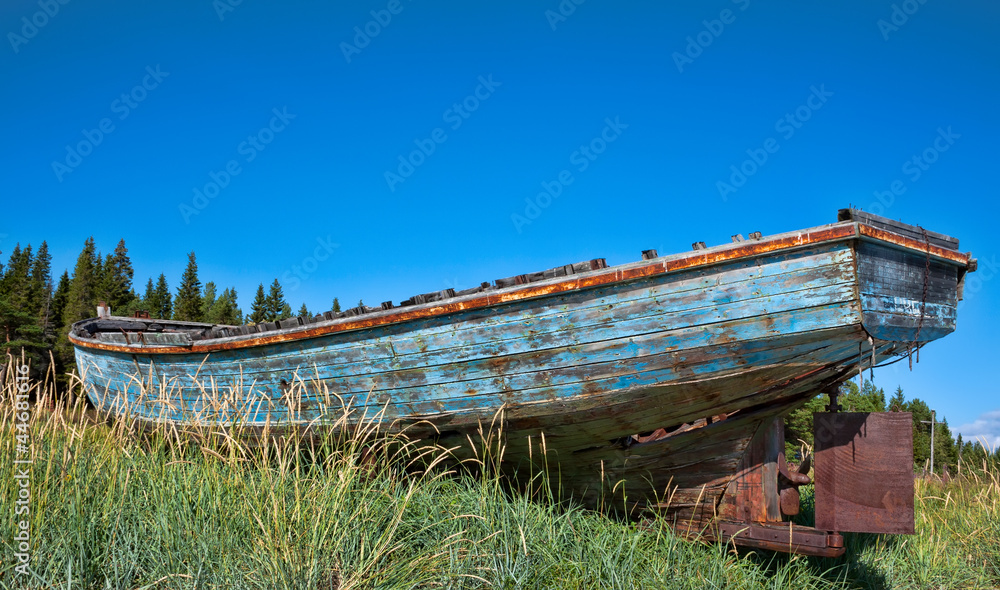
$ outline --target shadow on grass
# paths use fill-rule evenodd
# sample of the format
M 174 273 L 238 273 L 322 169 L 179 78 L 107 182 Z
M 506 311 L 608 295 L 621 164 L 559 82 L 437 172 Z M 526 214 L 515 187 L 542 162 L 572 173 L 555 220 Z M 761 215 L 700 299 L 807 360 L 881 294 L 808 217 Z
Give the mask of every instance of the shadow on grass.
M 773 571 L 792 560 L 806 560 L 811 573 L 834 584 L 849 587 L 882 590 L 892 588 L 893 584 L 882 569 L 875 566 L 864 557 L 873 553 L 895 552 L 900 547 L 900 539 L 898 535 L 890 535 L 863 533 L 844 533 L 845 555 L 838 558 L 806 557 L 771 552 L 747 553 L 748 557 L 769 571 Z M 815 522 L 815 506 L 812 486 L 801 487 L 800 514 L 791 520 L 797 524 L 812 527 Z

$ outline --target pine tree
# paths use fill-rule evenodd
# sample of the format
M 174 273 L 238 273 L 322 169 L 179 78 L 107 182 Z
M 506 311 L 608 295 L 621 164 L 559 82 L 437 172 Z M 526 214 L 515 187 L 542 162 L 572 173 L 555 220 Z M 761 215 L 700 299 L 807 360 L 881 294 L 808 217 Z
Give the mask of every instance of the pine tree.
M 838 402 L 846 412 L 886 412 L 886 405 L 884 391 L 880 388 L 875 387 L 873 382 L 869 380 L 864 382 L 863 388 L 859 388 L 855 381 L 848 381 L 841 386 L 841 398 Z
M 201 284 L 197 275 L 197 266 L 195 253 L 191 252 L 188 256 L 188 264 L 182 276 L 174 304 L 174 312 L 173 319 L 183 321 L 201 321 Z
M 75 358 L 73 347 L 68 340 L 67 335 L 75 322 L 95 316 L 97 300 L 98 260 L 93 237 L 89 237 L 77 259 L 72 276 L 65 291 L 65 299 L 62 304 L 61 327 L 54 349 L 57 365 L 57 375 L 62 375 L 74 366 Z
M 52 298 L 50 309 L 50 315 L 52 319 L 53 330 L 57 331 L 63 327 L 63 315 L 67 303 L 70 280 L 68 271 L 64 271 L 60 278 Z
M 292 311 L 290 306 L 286 301 L 282 306 L 280 313 L 276 319 L 279 320 L 283 320 L 292 317 Z
M 105 259 L 100 252 L 97 252 L 95 257 L 94 278 L 94 295 L 95 303 L 101 301 L 107 302 L 107 289 L 104 260 L 110 259 L 110 254 Z
M 341 311 L 341 307 L 338 298 L 334 297 L 331 310 L 334 313 L 340 313 Z
M 30 283 L 28 302 L 28 310 L 37 313 L 40 319 L 40 326 L 44 329 L 51 323 L 50 306 L 52 294 L 51 257 L 48 250 L 47 242 L 43 241 L 36 254 L 31 268 Z
M 963 454 L 964 446 L 963 437 L 960 432 L 957 437 L 955 445 L 957 454 L 956 466 L 959 471 L 961 470 L 961 465 L 963 458 Z
M 249 318 L 252 323 L 257 324 L 268 320 L 268 316 L 269 304 L 264 292 L 263 284 L 261 283 L 258 287 L 255 298 L 251 306 L 251 314 Z
M 923 469 L 929 459 L 930 453 L 930 426 L 923 421 L 931 421 L 931 413 L 930 409 L 925 402 L 918 398 L 915 398 L 907 403 L 904 410 L 912 414 L 913 428 L 913 443 L 914 447 L 913 454 L 915 467 L 919 470 Z
M 224 293 L 226 302 L 223 311 L 220 315 L 221 322 L 230 325 L 244 325 L 244 316 L 242 311 L 238 305 L 238 295 L 235 287 L 229 287 L 228 294 Z
M 30 283 L 31 249 L 30 244 L 23 251 L 18 244 L 13 251 L 7 265 L 6 271 L 0 278 L 0 351 L 16 354 L 23 349 L 32 359 L 37 367 L 40 351 L 44 348 L 42 331 L 38 324 L 37 309 L 31 309 Z
M 158 319 L 170 319 L 172 316 L 172 311 L 173 307 L 172 298 L 165 276 L 162 272 L 158 278 L 158 280 L 152 296 L 149 300 L 148 304 L 151 317 Z
M 8 261 L 6 273 L 4 274 L 2 292 L 11 308 L 23 312 L 33 314 L 38 309 L 30 309 L 32 297 L 30 279 L 30 273 L 32 265 L 32 249 L 30 244 L 22 250 L 20 244 L 16 244 Z
M 303 303 L 299 310 L 297 315 L 300 317 L 304 317 L 308 318 L 312 317 L 312 315 L 309 311 L 305 303 L 303 301 Z
M 140 308 L 148 312 L 151 318 L 155 317 L 153 307 L 151 303 L 155 297 L 155 285 L 151 277 L 147 281 L 143 295 L 139 297 L 140 303 Z
M 894 412 L 904 411 L 906 405 L 906 401 L 901 386 L 897 386 L 897 389 L 888 403 L 888 410 Z
M 243 325 L 242 313 L 237 306 L 237 296 L 235 288 L 227 288 L 222 293 L 214 302 L 205 320 L 214 324 L 231 325 Z
M 107 256 L 104 263 L 102 280 L 103 296 L 113 311 L 118 310 L 124 310 L 134 297 L 132 292 L 133 268 L 123 238 L 115 248 L 114 253 Z
M 211 281 L 204 284 L 204 287 L 200 310 L 203 321 L 217 323 L 210 318 L 213 306 L 216 302 L 216 294 L 217 288 L 215 283 Z
M 41 351 L 46 348 L 42 342 L 42 330 L 38 326 L 36 316 L 32 313 L 15 308 L 6 297 L 0 297 L 0 356 L 6 359 L 7 353 L 18 354 L 22 349 L 33 359 L 33 364 L 37 366 L 41 358 Z
M 43 334 L 43 339 L 47 344 L 54 341 L 56 322 L 53 317 L 51 307 L 53 292 L 51 272 L 51 256 L 48 251 L 47 243 L 43 241 L 35 257 L 31 270 L 29 304 L 29 311 L 33 309 L 38 319 L 37 323 Z
M 946 464 L 953 476 L 957 460 L 957 449 L 951 432 L 947 422 L 947 418 L 941 417 L 941 423 L 936 425 L 936 431 L 934 435 L 935 471 L 938 473 L 943 473 L 943 468 Z
M 84 247 L 77 260 L 67 293 L 66 302 L 63 313 L 63 326 L 67 328 L 77 321 L 93 317 L 95 312 L 97 289 L 96 281 L 97 265 L 97 257 L 93 237 L 89 237 L 85 242 Z
M 278 279 L 275 279 L 271 285 L 267 298 L 267 321 L 273 321 L 279 319 L 285 319 L 291 316 L 290 307 L 288 310 L 288 315 L 284 315 L 286 307 L 288 307 L 283 295 L 283 291 Z
M 55 362 L 55 369 L 58 381 L 63 382 L 67 367 L 73 362 L 74 358 L 72 347 L 66 339 L 68 329 L 64 324 L 65 310 L 67 306 L 68 298 L 71 282 L 68 271 L 64 271 L 60 278 L 52 298 L 50 314 L 52 319 L 52 335 L 50 339 L 54 340 L 53 355 Z

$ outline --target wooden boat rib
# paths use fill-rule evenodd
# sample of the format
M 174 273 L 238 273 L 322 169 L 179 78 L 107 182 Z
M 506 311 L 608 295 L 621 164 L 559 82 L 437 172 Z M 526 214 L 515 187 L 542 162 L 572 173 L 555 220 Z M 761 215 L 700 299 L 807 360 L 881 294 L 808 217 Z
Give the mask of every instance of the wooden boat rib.
M 857 371 L 912 352 L 954 330 L 964 277 L 976 264 L 953 238 L 854 210 L 842 210 L 836 224 L 748 240 L 661 258 L 648 251 L 641 262 L 609 267 L 600 259 L 485 283 L 474 289 L 423 294 L 401 303 L 239 327 L 134 318 L 99 317 L 75 324 L 70 335 L 90 399 L 98 409 L 154 423 L 197 420 L 211 424 L 279 427 L 323 422 L 331 410 L 323 386 L 356 411 L 444 442 L 462 442 L 501 410 L 511 472 L 527 473 L 530 441 L 545 437 L 549 463 L 559 466 L 562 486 L 587 505 L 662 506 L 695 530 L 716 519 L 762 523 L 779 521 L 774 490 L 754 500 L 741 491 L 747 481 L 770 481 L 760 470 L 777 469 L 774 451 L 762 461 L 752 458 L 775 446 L 775 420 L 819 393 L 831 391 Z M 291 401 L 287 394 L 298 379 L 311 382 Z M 801 552 L 836 554 L 829 547 Z

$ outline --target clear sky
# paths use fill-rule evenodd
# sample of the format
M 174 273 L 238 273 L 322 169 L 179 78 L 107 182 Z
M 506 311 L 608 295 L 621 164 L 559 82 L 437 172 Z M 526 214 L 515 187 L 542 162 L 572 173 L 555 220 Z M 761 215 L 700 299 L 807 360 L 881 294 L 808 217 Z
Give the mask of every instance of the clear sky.
M 599 0 L 483 1 L 379 0 L 347 2 L 236 0 L 113 3 L 99 0 L 7 0 L 0 5 L 3 140 L 0 147 L 0 250 L 47 240 L 54 255 L 54 275 L 71 266 L 88 235 L 107 253 L 124 237 L 135 267 L 137 290 L 163 271 L 175 289 L 190 250 L 197 253 L 201 279 L 236 288 L 246 311 L 257 285 L 280 277 L 292 308 L 328 309 L 333 296 L 350 305 L 363 298 L 369 305 L 597 257 L 614 264 L 637 260 L 642 249 L 683 252 L 694 242 L 725 243 L 733 233 L 774 233 L 829 223 L 849 204 L 956 236 L 981 262 L 968 288 L 955 334 L 926 348 L 912 374 L 903 362 L 875 373 L 878 386 L 923 398 L 954 428 L 1000 442 L 1000 390 L 990 370 L 997 348 L 1000 261 L 996 259 L 998 115 L 1000 4 L 978 0 L 630 2 Z

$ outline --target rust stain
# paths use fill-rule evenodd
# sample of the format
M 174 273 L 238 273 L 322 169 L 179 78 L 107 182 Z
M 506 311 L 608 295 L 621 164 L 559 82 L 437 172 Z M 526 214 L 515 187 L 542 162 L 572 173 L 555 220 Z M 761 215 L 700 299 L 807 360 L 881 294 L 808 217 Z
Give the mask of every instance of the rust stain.
M 864 236 L 891 243 L 922 253 L 928 252 L 924 243 L 858 223 L 845 223 L 823 229 L 747 243 L 710 252 L 698 252 L 674 259 L 574 278 L 551 284 L 534 286 L 529 285 L 501 293 L 489 293 L 467 300 L 418 309 L 394 308 L 392 312 L 370 318 L 360 317 L 354 320 L 283 334 L 276 334 L 229 342 L 194 343 L 190 346 L 170 346 L 143 348 L 95 342 L 78 338 L 71 333 L 68 338 L 75 345 L 93 349 L 132 353 L 139 351 L 149 354 L 185 354 L 240 349 L 313 338 L 333 333 L 345 332 L 448 315 L 453 313 L 615 283 L 713 265 L 790 249 Z M 969 262 L 969 256 L 930 245 L 930 254 L 966 266 Z
M 914 239 L 859 223 L 860 235 L 907 248 L 923 254 L 929 252 L 933 256 L 953 262 L 968 266 L 970 259 L 969 255 L 946 249 Z

